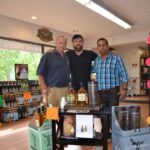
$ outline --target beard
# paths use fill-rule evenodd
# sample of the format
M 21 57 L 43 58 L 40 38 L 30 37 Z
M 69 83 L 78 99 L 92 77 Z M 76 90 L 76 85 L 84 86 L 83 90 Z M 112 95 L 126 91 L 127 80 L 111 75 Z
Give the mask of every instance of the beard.
M 83 47 L 84 46 L 78 45 L 76 46 L 74 46 L 75 51 L 79 51 L 77 52 L 82 51 Z

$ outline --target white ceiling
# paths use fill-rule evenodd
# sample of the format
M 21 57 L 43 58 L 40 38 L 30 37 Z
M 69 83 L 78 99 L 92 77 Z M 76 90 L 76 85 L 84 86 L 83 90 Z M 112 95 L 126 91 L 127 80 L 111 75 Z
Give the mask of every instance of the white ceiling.
M 99 15 L 85 7 L 81 5 L 74 0 L 10 0 L 0 0 L 0 14 L 6 16 L 17 19 L 36 24 L 61 31 L 71 34 L 74 34 L 73 30 L 77 30 L 81 34 L 88 38 L 97 38 L 101 36 L 112 36 L 129 33 L 137 31 L 142 31 L 150 29 L 150 0 L 96 0 L 102 3 L 111 10 L 118 14 L 133 24 L 132 28 L 128 30 L 124 29 L 112 22 Z M 39 20 L 30 20 L 31 16 L 37 16 Z

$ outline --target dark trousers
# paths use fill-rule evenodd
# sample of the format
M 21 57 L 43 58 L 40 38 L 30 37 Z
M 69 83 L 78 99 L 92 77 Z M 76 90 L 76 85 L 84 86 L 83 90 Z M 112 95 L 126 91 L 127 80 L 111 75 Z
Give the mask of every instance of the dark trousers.
M 111 110 L 112 106 L 118 106 L 119 104 L 119 87 L 114 87 L 116 88 L 111 88 L 113 89 L 99 91 L 100 100 L 101 104 L 101 108 L 100 109 L 101 113 L 108 114 L 109 118 L 108 116 L 109 119 L 108 120 L 109 127 L 111 130 Z M 101 120 L 102 126 L 103 126 L 103 120 Z M 101 128 L 103 129 L 103 127 Z

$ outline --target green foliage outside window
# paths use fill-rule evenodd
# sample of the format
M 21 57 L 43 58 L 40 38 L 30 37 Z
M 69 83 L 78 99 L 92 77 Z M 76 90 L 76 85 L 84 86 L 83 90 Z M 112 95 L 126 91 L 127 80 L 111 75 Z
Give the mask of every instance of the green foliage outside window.
M 28 79 L 30 80 L 34 80 L 38 79 L 36 73 L 37 67 L 39 63 L 40 59 L 42 55 L 41 53 L 29 52 L 25 51 L 13 50 L 6 50 L 0 49 L 0 81 L 16 80 L 15 79 L 15 69 L 14 64 L 28 64 L 28 73 L 29 71 Z

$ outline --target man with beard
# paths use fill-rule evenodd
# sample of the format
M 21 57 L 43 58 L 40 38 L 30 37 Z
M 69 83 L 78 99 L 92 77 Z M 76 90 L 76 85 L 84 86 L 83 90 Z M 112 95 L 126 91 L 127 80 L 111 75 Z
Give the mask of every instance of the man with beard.
M 72 37 L 72 41 L 74 49 L 74 50 L 67 51 L 66 53 L 69 59 L 70 66 L 71 76 L 72 85 L 76 91 L 79 90 L 81 81 L 83 85 L 86 90 L 87 90 L 88 86 L 88 81 L 92 80 L 90 79 L 91 71 L 91 67 L 92 61 L 94 61 L 97 56 L 97 54 L 96 53 L 91 51 L 83 50 L 84 40 L 82 36 L 78 34 L 77 34 Z

